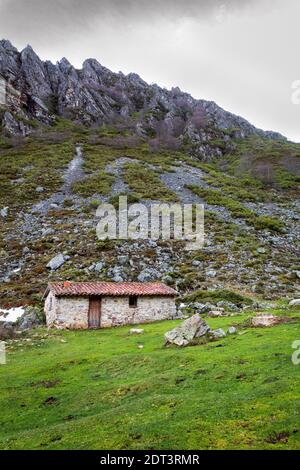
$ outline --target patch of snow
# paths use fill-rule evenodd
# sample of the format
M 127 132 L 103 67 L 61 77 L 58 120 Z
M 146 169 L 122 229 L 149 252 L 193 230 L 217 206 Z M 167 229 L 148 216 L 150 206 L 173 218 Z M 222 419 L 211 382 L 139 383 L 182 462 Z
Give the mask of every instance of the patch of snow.
M 12 308 L 7 310 L 3 309 L 0 309 L 0 322 L 10 322 L 14 323 L 25 313 L 25 309 L 22 307 L 18 307 L 16 308 Z

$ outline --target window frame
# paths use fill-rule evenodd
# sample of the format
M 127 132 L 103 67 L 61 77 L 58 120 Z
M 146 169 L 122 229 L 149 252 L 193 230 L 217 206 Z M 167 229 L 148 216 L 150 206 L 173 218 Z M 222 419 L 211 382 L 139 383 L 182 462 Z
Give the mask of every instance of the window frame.
M 137 308 L 138 298 L 138 296 L 134 295 L 132 295 L 128 297 L 129 308 Z

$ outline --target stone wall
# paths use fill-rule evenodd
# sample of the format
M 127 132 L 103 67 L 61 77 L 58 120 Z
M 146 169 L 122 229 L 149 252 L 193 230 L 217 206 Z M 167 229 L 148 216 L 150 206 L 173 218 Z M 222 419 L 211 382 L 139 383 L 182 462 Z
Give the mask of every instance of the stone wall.
M 51 293 L 50 291 L 45 301 L 44 310 L 46 317 L 46 321 L 48 326 L 52 326 L 54 323 L 56 319 L 57 298 Z
M 57 298 L 50 292 L 45 303 L 45 309 L 47 324 L 49 326 L 54 326 L 59 328 L 82 329 L 88 329 L 88 323 L 89 299 L 82 297 L 63 297 Z M 50 310 L 51 299 L 51 295 L 54 301 L 52 299 L 52 307 Z
M 129 297 L 102 297 L 101 306 L 101 328 L 151 322 L 173 318 L 176 312 L 175 299 L 171 297 L 163 296 L 142 296 L 137 298 L 137 306 L 133 308 L 129 306 Z M 84 297 L 63 297 L 57 298 L 50 292 L 45 302 L 45 312 L 48 326 L 53 326 L 59 328 L 82 329 L 88 329 L 89 299 Z
M 144 323 L 173 318 L 176 312 L 175 299 L 171 297 L 161 296 L 142 296 L 137 298 L 137 307 L 133 308 L 129 307 L 129 301 L 128 297 L 102 297 L 101 320 L 101 328 L 130 324 Z

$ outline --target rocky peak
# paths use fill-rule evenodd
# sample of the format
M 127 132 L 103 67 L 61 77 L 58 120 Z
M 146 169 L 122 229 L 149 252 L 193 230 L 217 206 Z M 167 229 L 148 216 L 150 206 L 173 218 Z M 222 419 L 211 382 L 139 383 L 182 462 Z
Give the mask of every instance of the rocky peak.
M 137 74 L 131 73 L 126 76 L 122 73 L 115 73 L 106 68 L 95 59 L 87 59 L 79 71 L 65 58 L 54 65 L 49 61 L 43 62 L 29 45 L 19 53 L 8 40 L 1 40 L 0 45 L 0 73 L 27 99 L 20 102 L 20 108 L 14 111 L 14 119 L 26 116 L 29 120 L 36 119 L 47 124 L 52 121 L 52 114 L 74 119 L 88 125 L 119 122 L 122 120 L 132 128 L 136 127 L 137 134 L 155 140 L 160 144 L 167 146 L 174 145 L 177 149 L 184 142 L 190 145 L 195 156 L 207 159 L 219 155 L 232 149 L 232 138 L 241 138 L 254 134 L 273 139 L 282 138 L 278 134 L 259 130 L 244 119 L 227 112 L 213 102 L 202 100 L 197 100 L 177 87 L 168 90 L 155 85 L 149 85 Z M 3 131 L 8 130 L 2 122 Z M 18 125 L 9 128 L 18 129 Z M 216 146 L 216 141 L 221 143 Z M 29 126 L 26 132 L 30 132 Z
M 46 98 L 52 94 L 51 84 L 50 84 L 45 65 L 34 51 L 29 44 L 26 48 L 21 51 L 20 57 L 21 63 L 20 72 L 23 76 L 28 87 L 30 93 L 31 93 L 39 98 Z
M 12 44 L 7 40 L 0 40 L 0 74 L 9 81 L 12 81 L 15 77 L 18 71 L 19 67 L 19 54 L 16 48 L 12 46 Z
M 13 46 L 9 40 L 3 39 L 1 40 L 0 41 L 0 50 L 2 49 L 8 51 L 16 53 L 18 53 L 18 50 Z
M 72 75 L 73 75 L 75 71 L 75 75 L 76 74 L 76 70 L 68 60 L 64 57 L 57 63 L 57 65 L 59 69 L 65 76 Z

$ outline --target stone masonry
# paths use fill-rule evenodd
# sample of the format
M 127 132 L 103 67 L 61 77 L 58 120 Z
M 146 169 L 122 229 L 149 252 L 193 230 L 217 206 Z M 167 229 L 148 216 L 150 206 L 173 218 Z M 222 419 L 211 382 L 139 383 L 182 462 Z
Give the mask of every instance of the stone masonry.
M 137 297 L 137 303 L 136 307 L 129 307 L 129 297 L 125 296 L 103 296 L 101 299 L 101 311 L 100 328 L 119 326 L 124 325 L 144 323 L 174 318 L 176 313 L 175 298 L 170 296 L 141 296 Z M 89 297 L 57 297 L 50 291 L 45 302 L 45 309 L 47 324 L 50 327 L 77 329 L 88 329 L 89 303 Z

